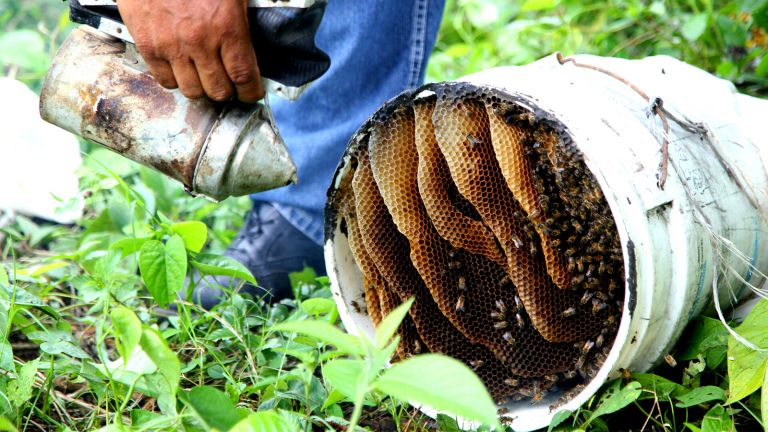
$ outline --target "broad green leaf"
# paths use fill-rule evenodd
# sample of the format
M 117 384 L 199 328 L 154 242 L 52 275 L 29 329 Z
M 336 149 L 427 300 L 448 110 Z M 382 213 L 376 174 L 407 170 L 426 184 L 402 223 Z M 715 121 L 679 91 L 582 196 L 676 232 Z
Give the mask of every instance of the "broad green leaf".
M 558 5 L 559 1 L 557 0 L 527 0 L 522 4 L 521 11 L 524 12 L 528 12 L 533 11 L 553 9 Z
M 367 384 L 365 383 L 360 383 L 363 365 L 361 360 L 345 359 L 334 359 L 325 363 L 322 368 L 324 380 L 345 396 L 351 401 L 355 401 L 359 390 L 357 386 Z
M 124 362 L 127 362 L 136 347 L 139 343 L 142 333 L 142 323 L 135 313 L 129 309 L 123 306 L 114 308 L 110 311 L 110 316 L 114 329 L 117 340 L 117 348 L 123 358 Z
M 143 238 L 128 237 L 117 241 L 110 245 L 110 250 L 120 250 L 123 257 L 127 256 L 140 250 L 146 242 L 152 240 L 152 237 L 141 237 Z
M 39 360 L 35 360 L 23 364 L 19 369 L 16 379 L 11 381 L 8 385 L 7 390 L 7 396 L 11 403 L 17 408 L 19 408 L 32 397 L 36 372 L 37 372 L 39 365 Z
M 686 18 L 681 28 L 681 32 L 684 38 L 692 42 L 700 38 L 705 31 L 706 30 L 710 15 L 706 12 L 704 13 L 695 14 Z
M 693 424 L 688 422 L 683 422 L 684 426 L 688 428 L 691 432 L 701 432 L 701 428 Z
M 636 381 L 630 382 L 621 389 L 621 380 L 615 380 L 613 384 L 607 389 L 601 397 L 598 407 L 592 413 L 587 423 L 588 424 L 595 419 L 603 415 L 615 412 L 625 407 L 630 404 L 638 398 L 642 392 L 640 383 Z
M 731 416 L 722 405 L 718 404 L 709 410 L 705 415 L 702 421 L 701 430 L 703 432 L 735 432 L 736 430 Z
M 1 264 L 0 266 L 0 285 L 8 286 L 10 285 L 9 278 L 8 274 L 5 269 Z
M 235 278 L 239 278 L 256 285 L 256 281 L 249 270 L 241 263 L 231 258 L 213 254 L 199 254 L 191 261 L 191 265 L 200 271 L 200 273 L 207 275 L 222 276 L 227 276 Z
M 766 368 L 766 361 L 768 361 L 768 352 L 757 351 L 745 346 L 730 335 L 728 342 L 728 358 L 727 365 L 729 380 L 729 396 L 725 404 L 730 404 L 751 394 L 761 386 Z M 768 334 L 765 330 L 768 326 L 768 301 L 761 300 L 753 309 L 741 325 L 735 331 L 752 343 L 761 348 L 768 348 Z
M 713 386 L 705 386 L 701 387 L 697 387 L 687 393 L 676 398 L 679 402 L 675 405 L 680 408 L 686 408 L 712 401 L 724 401 L 726 397 L 725 391 L 719 387 Z
M 310 267 L 304 267 L 301 271 L 295 272 L 291 272 L 288 274 L 291 287 L 295 289 L 303 285 L 313 285 L 316 281 L 317 275 L 314 269 Z
M 9 307 L 0 302 L 0 369 L 5 369 L 3 370 L 14 372 L 15 368 L 13 360 L 13 354 L 12 347 L 8 339 L 8 335 L 6 335 L 8 324 Z
M 443 414 L 438 414 L 436 418 L 437 425 L 440 432 L 463 432 L 463 431 L 458 424 L 457 420 L 453 417 Z
M 644 390 L 649 391 L 642 394 L 639 399 L 666 399 L 669 397 L 674 397 L 684 393 L 687 389 L 679 384 L 654 374 L 646 373 L 648 374 L 632 374 L 632 380 L 639 382 Z
M 408 312 L 415 299 L 412 298 L 394 309 L 382 320 L 376 330 L 376 347 L 380 349 L 384 348 L 389 342 L 395 333 Z
M 0 334 L 0 369 L 3 369 L 7 371 L 14 371 L 15 369 L 13 361 L 13 353 L 11 344 L 7 341 L 4 335 Z M 2 312 L 1 308 L 0 312 Z
M 229 432 L 298 432 L 299 428 L 275 411 L 270 410 L 256 412 L 241 421 L 232 428 Z
M 188 406 L 194 411 L 199 420 L 209 428 L 224 431 L 228 431 L 238 423 L 241 419 L 233 403 L 224 393 L 213 387 L 207 386 L 199 386 L 190 390 L 185 401 Z
M 90 358 L 88 354 L 82 350 L 74 337 L 67 331 L 51 329 L 43 331 L 34 331 L 27 334 L 27 337 L 36 342 L 40 343 L 40 350 L 51 355 L 56 355 L 65 354 L 75 358 L 86 359 Z
M 708 366 L 713 369 L 717 368 L 726 356 L 728 344 L 728 331 L 721 322 L 717 319 L 702 316 L 696 319 L 688 325 L 685 335 L 681 338 L 677 348 L 681 351 L 675 357 L 679 360 L 692 360 L 697 358 L 700 354 L 704 356 Z
M 13 423 L 4 417 L 0 416 L 0 431 L 7 432 L 19 432 L 16 428 Z
M 4 285 L 0 284 L 0 300 L 10 301 L 12 299 L 14 300 L 14 304 L 20 306 L 32 307 L 39 310 L 57 320 L 61 318 L 56 310 L 45 304 L 36 296 L 18 285 Z
M 345 333 L 337 327 L 325 321 L 311 320 L 305 320 L 303 321 L 294 321 L 282 323 L 272 328 L 277 331 L 290 332 L 294 332 L 315 338 L 327 344 L 335 346 L 339 350 L 348 354 L 364 354 L 359 340 L 355 337 Z
M 302 301 L 300 306 L 301 310 L 308 314 L 316 317 L 320 315 L 324 315 L 329 314 L 334 311 L 336 307 L 335 303 L 332 299 L 324 298 L 312 298 Z
M 0 34 L 0 66 L 12 64 L 24 68 L 30 69 L 36 72 L 42 72 L 46 70 L 50 61 L 49 55 L 45 47 L 45 41 L 43 37 L 39 32 L 29 29 L 22 29 Z
M 165 402 L 166 411 L 175 411 L 175 398 L 179 385 L 181 374 L 181 370 L 180 363 L 177 356 L 168 346 L 166 342 L 156 330 L 145 327 L 140 340 L 140 347 L 150 358 L 157 367 L 160 374 L 167 385 L 167 393 L 161 394 L 158 399 L 158 403 Z
M 556 413 L 553 417 L 547 430 L 547 432 L 550 432 L 556 427 L 572 416 L 573 412 L 569 410 L 561 410 Z
M 437 410 L 453 414 L 468 420 L 473 420 L 501 428 L 498 422 L 496 408 L 492 398 L 478 377 L 467 366 L 455 359 L 439 354 L 427 354 L 416 356 L 396 364 L 382 374 L 373 384 L 375 388 L 385 394 L 404 401 L 426 405 Z
M 173 301 L 177 293 L 183 289 L 187 266 L 187 258 L 184 243 L 180 236 L 174 234 L 164 246 L 160 241 L 154 240 L 146 242 L 141 249 L 139 263 L 141 274 L 149 291 L 157 303 L 162 307 Z
M 764 373 L 762 386 L 761 393 L 761 419 L 768 419 L 768 369 Z
M 206 241 L 208 233 L 207 227 L 203 222 L 197 221 L 185 221 L 172 224 L 170 229 L 177 234 L 183 239 L 186 249 L 198 254 L 202 249 Z

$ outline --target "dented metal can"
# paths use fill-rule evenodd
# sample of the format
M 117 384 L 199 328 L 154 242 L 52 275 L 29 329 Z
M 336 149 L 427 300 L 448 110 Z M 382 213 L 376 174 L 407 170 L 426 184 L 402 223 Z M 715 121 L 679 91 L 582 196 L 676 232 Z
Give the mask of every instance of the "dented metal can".
M 280 187 L 296 181 L 296 168 L 274 123 L 267 104 L 261 103 L 246 105 L 238 102 L 216 103 L 206 99 L 189 100 L 177 90 L 168 90 L 160 86 L 149 73 L 132 45 L 87 26 L 83 26 L 72 31 L 55 56 L 41 91 L 40 112 L 43 119 L 142 164 L 158 170 L 183 184 L 190 193 L 203 195 L 218 200 Z

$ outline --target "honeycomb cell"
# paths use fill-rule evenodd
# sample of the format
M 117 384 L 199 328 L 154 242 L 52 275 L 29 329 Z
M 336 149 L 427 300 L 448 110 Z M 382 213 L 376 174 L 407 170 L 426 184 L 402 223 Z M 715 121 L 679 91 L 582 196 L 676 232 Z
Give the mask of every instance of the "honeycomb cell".
M 624 292 L 623 256 L 614 220 L 600 188 L 565 129 L 553 118 L 497 90 L 465 83 L 441 83 L 403 94 L 384 105 L 354 136 L 348 150 L 349 166 L 329 198 L 329 205 L 344 222 L 351 251 L 364 277 L 363 293 L 369 316 L 376 324 L 393 308 L 412 297 L 415 301 L 399 332 L 401 341 L 397 352 L 400 358 L 428 351 L 454 356 L 475 370 L 497 399 L 529 399 L 535 403 L 554 388 L 568 399 L 594 377 L 606 358 L 618 328 Z

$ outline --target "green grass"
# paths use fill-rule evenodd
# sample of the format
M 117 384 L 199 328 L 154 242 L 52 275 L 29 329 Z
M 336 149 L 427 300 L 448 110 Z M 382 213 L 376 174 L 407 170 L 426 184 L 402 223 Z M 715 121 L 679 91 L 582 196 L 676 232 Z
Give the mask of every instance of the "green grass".
M 491 423 L 477 380 L 456 368 L 456 380 L 413 395 L 391 385 L 398 376 L 435 381 L 426 372 L 447 360 L 429 357 L 388 372 L 382 367 L 392 348 L 391 333 L 382 330 L 378 341 L 361 340 L 330 329 L 340 324 L 326 278 L 316 278 L 310 270 L 294 277 L 295 298 L 269 306 L 234 289 L 214 311 L 205 311 L 190 303 L 179 303 L 179 315 L 165 320 L 156 316 L 155 304 L 169 301 L 186 272 L 195 267 L 209 273 L 243 274 L 243 269 L 218 257 L 237 232 L 250 205 L 247 197 L 218 204 L 186 196 L 178 186 L 155 172 L 137 166 L 95 146 L 82 143 L 87 158 L 79 174 L 85 214 L 74 226 L 51 225 L 19 216 L 0 233 L 0 430 L 259 430 L 271 425 L 281 430 L 345 430 L 351 422 L 371 430 L 458 430 L 451 416 L 429 419 L 401 400 L 422 400 Z M 450 2 L 428 73 L 431 80 L 445 80 L 493 66 L 526 63 L 555 51 L 636 57 L 658 54 L 673 55 L 735 82 L 745 93 L 768 95 L 768 57 L 765 44 L 768 1 L 656 1 L 458 0 Z M 702 316 L 692 324 L 672 354 L 677 365 L 662 364 L 651 374 L 630 374 L 610 382 L 578 411 L 558 419 L 560 429 L 609 430 L 727 430 L 732 423 L 739 430 L 759 430 L 766 408 L 760 398 L 767 356 L 737 344 L 717 321 Z M 0 70 L 38 89 L 53 52 L 69 29 L 63 3 L 38 0 L 0 0 Z M 762 335 L 768 317 L 763 304 L 739 330 L 761 346 L 768 346 Z M 450 390 L 463 386 L 477 393 L 475 406 L 451 407 Z

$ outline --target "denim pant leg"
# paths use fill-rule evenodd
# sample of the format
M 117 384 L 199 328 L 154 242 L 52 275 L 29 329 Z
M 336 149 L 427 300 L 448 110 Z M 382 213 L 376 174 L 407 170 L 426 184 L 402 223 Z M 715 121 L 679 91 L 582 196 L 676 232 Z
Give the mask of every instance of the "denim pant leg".
M 317 36 L 316 44 L 331 56 L 331 66 L 328 72 L 316 82 L 296 102 L 289 102 L 276 98 L 271 101 L 278 127 L 298 167 L 298 184 L 254 195 L 252 199 L 272 202 L 280 213 L 295 226 L 318 244 L 322 244 L 323 230 L 323 212 L 327 189 L 336 166 L 351 136 L 382 103 L 409 88 L 416 87 L 423 82 L 427 61 L 433 48 L 444 6 L 444 0 L 330 0 Z

